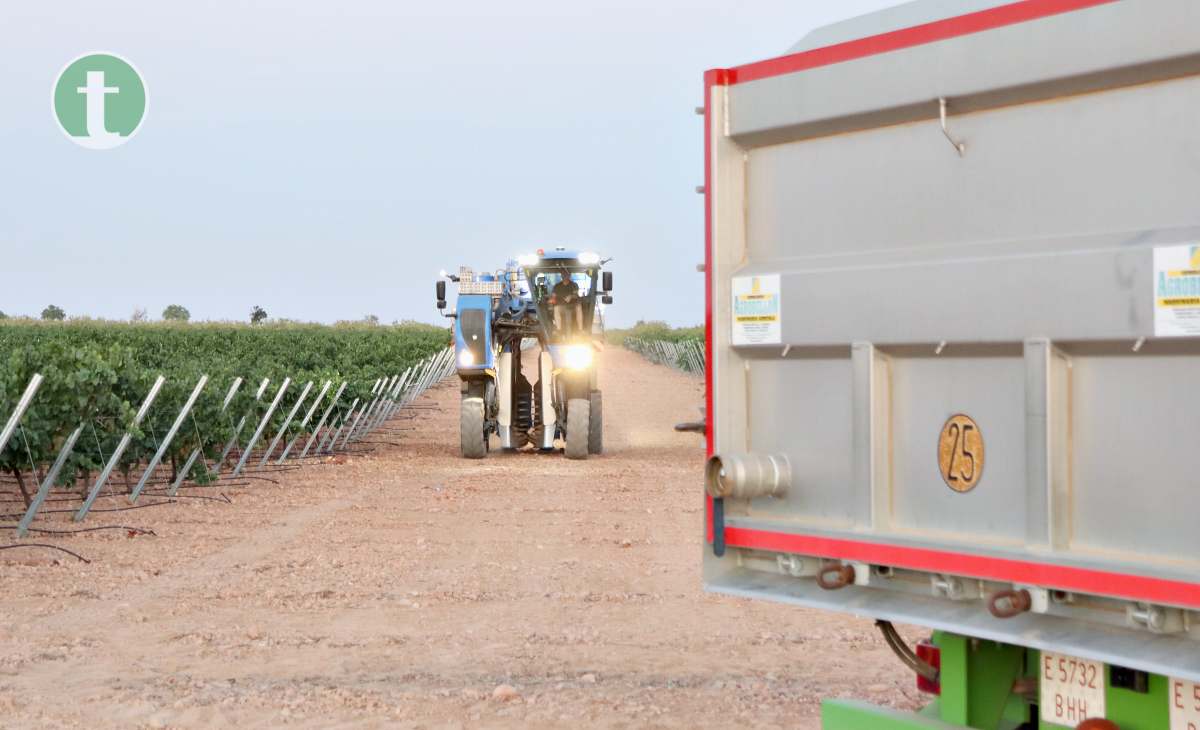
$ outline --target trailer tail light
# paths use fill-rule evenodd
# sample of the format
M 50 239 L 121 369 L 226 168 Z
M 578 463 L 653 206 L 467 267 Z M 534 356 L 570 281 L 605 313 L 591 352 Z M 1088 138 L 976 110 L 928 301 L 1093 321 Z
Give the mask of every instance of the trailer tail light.
M 940 670 L 940 648 L 926 638 L 916 643 L 915 652 L 918 658 L 934 668 Z M 940 680 L 927 678 L 917 674 L 917 689 L 922 692 L 936 695 L 940 695 Z

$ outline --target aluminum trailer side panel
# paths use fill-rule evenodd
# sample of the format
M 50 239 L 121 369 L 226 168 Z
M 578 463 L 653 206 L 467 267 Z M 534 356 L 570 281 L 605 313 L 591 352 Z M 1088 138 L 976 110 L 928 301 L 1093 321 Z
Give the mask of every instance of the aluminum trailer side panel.
M 706 75 L 706 183 L 710 452 L 778 456 L 789 464 L 789 484 L 772 494 L 723 500 L 724 524 L 706 528 L 732 548 L 721 558 L 706 549 L 705 576 L 711 589 L 895 618 L 1028 646 L 1062 651 L 1200 680 L 1200 472 L 1200 292 L 1187 294 L 1200 280 L 1200 163 L 1200 4 L 1184 0 L 1135 1 L 1029 0 L 739 68 Z M 1015 620 L 992 618 L 985 604 L 999 590 L 1029 589 L 1034 609 Z M 839 591 L 817 589 L 813 574 L 829 559 L 856 566 L 855 585 Z

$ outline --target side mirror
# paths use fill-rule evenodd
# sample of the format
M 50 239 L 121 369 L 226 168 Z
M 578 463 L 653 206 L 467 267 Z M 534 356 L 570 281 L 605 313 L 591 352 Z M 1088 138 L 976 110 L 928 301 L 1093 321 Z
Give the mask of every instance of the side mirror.
M 444 301 L 446 298 L 446 283 L 443 279 L 436 282 L 436 292 L 438 301 Z
M 610 294 L 606 294 L 602 296 L 602 303 L 608 305 L 613 303 L 613 298 Z
M 448 303 L 444 300 L 438 300 L 436 304 L 438 310 L 443 310 L 446 308 L 447 304 Z
M 603 290 L 607 292 L 611 292 L 613 287 L 613 275 L 611 271 L 604 271 L 602 275 L 603 286 Z

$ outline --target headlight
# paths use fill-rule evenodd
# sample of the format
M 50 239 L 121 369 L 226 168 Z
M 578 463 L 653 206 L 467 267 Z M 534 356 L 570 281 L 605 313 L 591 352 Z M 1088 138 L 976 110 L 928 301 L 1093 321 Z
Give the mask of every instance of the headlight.
M 564 347 L 563 354 L 564 365 L 569 369 L 576 370 L 581 370 L 589 368 L 592 364 L 593 360 L 593 350 L 591 345 L 571 345 Z
M 473 353 L 468 350 L 464 350 L 459 353 L 458 360 L 460 367 L 469 367 L 475 364 L 474 360 L 475 360 Z
M 518 257 L 518 264 L 523 267 L 533 266 L 537 264 L 539 260 L 537 256 L 533 254 L 523 254 Z
M 599 255 L 594 252 L 583 252 L 578 255 L 578 261 L 584 265 L 593 265 L 599 263 L 600 259 Z

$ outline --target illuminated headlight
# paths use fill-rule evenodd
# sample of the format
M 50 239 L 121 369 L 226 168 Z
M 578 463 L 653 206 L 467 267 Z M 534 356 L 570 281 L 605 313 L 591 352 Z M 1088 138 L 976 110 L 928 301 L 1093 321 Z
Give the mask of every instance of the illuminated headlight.
M 599 263 L 600 259 L 599 255 L 594 252 L 581 252 L 578 257 L 579 262 L 584 265 L 593 265 Z
M 533 266 L 537 264 L 539 260 L 537 256 L 533 254 L 523 254 L 518 257 L 518 264 L 524 267 Z
M 589 345 L 571 345 L 565 347 L 563 351 L 563 361 L 566 368 L 576 370 L 581 370 L 589 368 L 592 364 L 593 360 L 593 348 Z
M 475 365 L 475 359 L 473 353 L 468 350 L 464 350 L 459 353 L 458 362 L 460 367 L 469 367 Z

